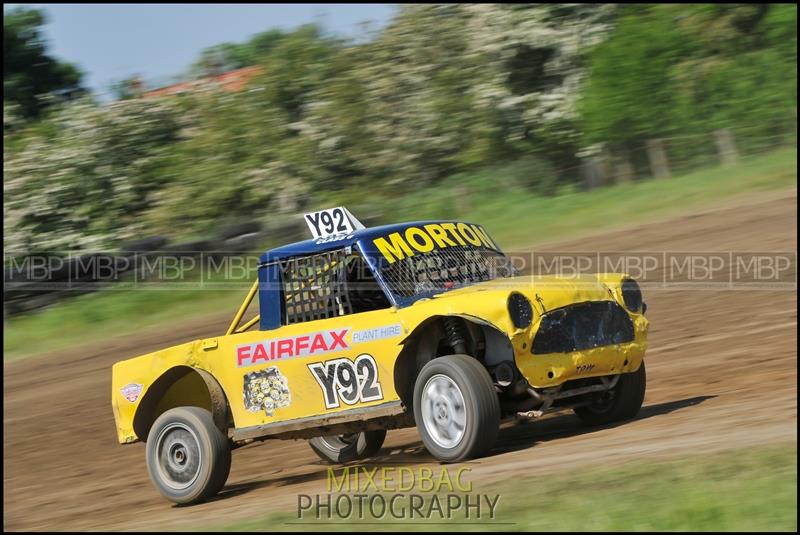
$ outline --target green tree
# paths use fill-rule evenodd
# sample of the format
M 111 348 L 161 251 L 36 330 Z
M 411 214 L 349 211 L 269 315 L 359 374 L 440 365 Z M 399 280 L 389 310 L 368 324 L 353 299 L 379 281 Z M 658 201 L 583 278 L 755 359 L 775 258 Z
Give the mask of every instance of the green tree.
M 46 23 L 45 14 L 40 10 L 19 7 L 4 13 L 4 99 L 18 105 L 21 113 L 27 118 L 36 117 L 50 102 L 48 96 L 54 95 L 68 99 L 76 97 L 84 91 L 81 85 L 82 73 L 73 65 L 56 59 L 48 55 L 45 43 L 41 34 L 41 27 Z
M 206 48 L 201 54 L 200 58 L 190 67 L 190 73 L 197 77 L 208 75 L 209 64 L 213 64 L 224 71 L 238 69 L 259 64 L 280 42 L 287 34 L 279 29 L 272 29 L 267 31 L 258 33 L 243 43 L 223 43 Z
M 147 231 L 140 216 L 155 203 L 157 193 L 172 177 L 167 173 L 185 122 L 174 102 L 133 99 L 101 105 L 87 98 L 54 108 L 46 119 L 29 128 L 31 137 L 21 146 L 4 143 L 4 230 L 7 243 L 29 249 L 94 249 L 129 240 Z
M 663 136 L 675 132 L 677 111 L 674 85 L 669 73 L 678 60 L 688 52 L 687 38 L 663 11 L 647 6 L 628 6 L 618 21 L 610 38 L 596 47 L 589 55 L 588 79 L 582 95 L 581 113 L 586 143 L 606 142 L 613 146 L 629 148 L 635 142 L 649 136 Z
M 749 143 L 748 138 L 769 136 L 790 130 L 796 119 L 796 63 L 797 5 L 735 4 L 685 7 L 678 21 L 695 43 L 690 54 L 680 58 L 672 72 L 681 114 L 681 125 L 686 131 L 703 132 L 723 127 L 743 129 L 736 139 L 743 143 Z
M 427 187 L 461 171 L 500 167 L 535 194 L 555 193 L 565 181 L 576 179 L 578 154 L 590 155 L 605 142 L 614 153 L 634 150 L 629 162 L 646 169 L 641 144 L 650 137 L 674 137 L 690 141 L 665 143 L 671 161 L 694 165 L 715 152 L 710 130 L 733 128 L 737 146 L 745 152 L 762 140 L 793 136 L 796 129 L 796 5 L 704 5 L 514 4 L 424 5 L 403 5 L 389 25 L 369 39 L 357 43 L 329 38 L 314 25 L 260 33 L 244 43 L 214 46 L 214 64 L 219 70 L 258 64 L 264 69 L 243 91 L 231 92 L 215 84 L 196 83 L 187 95 L 125 100 L 106 105 L 84 101 L 65 103 L 36 121 L 26 121 L 18 102 L 4 101 L 4 226 L 9 243 L 28 243 L 30 247 L 95 247 L 113 244 L 145 231 L 176 237 L 213 232 L 218 223 L 292 212 L 312 196 L 348 195 L 380 205 L 412 189 Z M 132 95 L 130 83 L 119 90 Z
M 117 100 L 125 100 L 141 96 L 144 90 L 144 84 L 140 76 L 136 75 L 133 75 L 126 78 L 115 81 L 110 84 L 110 90 Z
M 676 4 L 672 5 L 631 5 L 625 7 L 609 38 L 594 48 L 589 55 L 588 78 L 581 100 L 581 122 L 584 128 L 583 141 L 587 144 L 605 142 L 612 150 L 624 153 L 640 146 L 647 138 L 693 135 L 695 140 L 670 149 L 678 161 L 692 161 L 693 155 L 712 152 L 710 131 L 721 128 L 741 129 L 736 141 L 748 145 L 748 136 L 753 139 L 790 131 L 796 122 L 796 5 L 748 4 Z

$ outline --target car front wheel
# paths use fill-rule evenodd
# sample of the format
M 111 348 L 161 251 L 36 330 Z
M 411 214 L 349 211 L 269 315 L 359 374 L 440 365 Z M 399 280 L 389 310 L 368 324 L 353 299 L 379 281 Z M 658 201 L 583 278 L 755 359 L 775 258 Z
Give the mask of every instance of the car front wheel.
M 424 366 L 416 379 L 413 404 L 415 421 L 423 442 L 429 452 L 437 459 L 444 462 L 455 462 L 480 456 L 488 452 L 495 443 L 499 431 L 500 409 L 499 400 L 489 373 L 480 362 L 471 356 L 456 354 L 433 359 Z

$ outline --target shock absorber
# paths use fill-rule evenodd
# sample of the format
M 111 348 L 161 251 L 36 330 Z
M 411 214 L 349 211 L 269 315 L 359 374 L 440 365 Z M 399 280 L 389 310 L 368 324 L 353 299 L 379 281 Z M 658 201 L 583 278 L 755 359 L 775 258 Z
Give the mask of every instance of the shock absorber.
M 448 342 L 455 352 L 459 354 L 467 354 L 467 333 L 465 332 L 465 328 L 461 320 L 453 317 L 445 317 L 444 322 L 445 330 Z

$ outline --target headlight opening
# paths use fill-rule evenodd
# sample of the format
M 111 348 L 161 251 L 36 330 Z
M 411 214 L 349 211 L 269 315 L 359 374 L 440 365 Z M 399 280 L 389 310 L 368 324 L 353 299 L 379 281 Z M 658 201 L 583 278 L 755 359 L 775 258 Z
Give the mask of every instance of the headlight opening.
M 533 318 L 533 310 L 530 301 L 522 294 L 514 292 L 509 296 L 507 305 L 510 317 L 514 326 L 519 329 L 523 329 L 529 327 Z
M 631 311 L 637 313 L 643 312 L 643 299 L 641 290 L 639 285 L 634 279 L 627 278 L 622 281 L 621 290 L 622 295 L 625 306 Z

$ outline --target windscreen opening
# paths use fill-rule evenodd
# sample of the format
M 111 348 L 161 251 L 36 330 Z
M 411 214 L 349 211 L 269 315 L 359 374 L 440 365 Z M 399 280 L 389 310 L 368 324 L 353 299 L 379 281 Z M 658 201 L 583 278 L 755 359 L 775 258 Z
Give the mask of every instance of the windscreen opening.
M 381 274 L 390 291 L 399 297 L 406 298 L 427 294 L 438 293 L 480 282 L 515 276 L 516 272 L 507 257 L 498 251 L 489 248 L 469 246 L 453 246 L 403 258 L 392 263 L 382 263 Z

